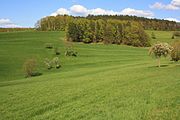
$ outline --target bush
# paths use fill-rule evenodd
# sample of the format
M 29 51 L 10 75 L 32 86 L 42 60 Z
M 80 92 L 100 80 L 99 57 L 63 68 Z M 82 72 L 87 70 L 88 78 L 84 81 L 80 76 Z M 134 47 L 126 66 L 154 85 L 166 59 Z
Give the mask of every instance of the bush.
M 56 55 L 60 55 L 60 52 L 58 47 L 57 46 L 54 50 L 54 51 Z
M 45 48 L 50 49 L 52 49 L 53 48 L 53 44 L 51 43 L 46 43 L 45 46 Z
M 77 54 L 79 54 L 75 51 L 71 50 L 67 50 L 65 53 L 65 56 L 72 56 L 77 57 Z
M 37 61 L 34 59 L 29 59 L 27 60 L 26 60 L 23 66 L 23 69 L 26 75 L 26 77 L 38 76 L 36 75 L 40 74 L 36 72 L 37 65 Z
M 151 34 L 151 38 L 154 39 L 156 39 L 156 37 L 153 31 Z
M 49 68 L 49 70 L 53 68 L 53 66 L 52 61 L 47 58 L 46 57 L 44 62 L 47 68 L 48 70 Z
M 52 69 L 54 67 L 58 69 L 61 67 L 60 62 L 58 57 L 55 57 L 51 60 L 50 61 L 47 57 L 44 62 L 48 70 L 49 68 L 49 70 Z
M 173 61 L 179 61 L 180 59 L 180 41 L 175 41 L 177 42 L 174 42 L 172 46 L 173 48 L 172 52 L 171 53 L 171 57 Z
M 57 57 L 53 58 L 52 62 L 55 66 L 58 70 L 61 66 L 59 60 L 59 59 L 60 58 Z

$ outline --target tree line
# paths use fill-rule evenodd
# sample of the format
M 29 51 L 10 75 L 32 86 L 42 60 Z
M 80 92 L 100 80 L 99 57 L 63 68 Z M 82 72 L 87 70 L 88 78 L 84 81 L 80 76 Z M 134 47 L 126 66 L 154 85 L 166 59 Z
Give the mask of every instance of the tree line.
M 66 36 L 68 41 L 78 42 L 91 43 L 96 42 L 94 43 L 101 42 L 102 42 L 106 44 L 122 44 L 139 47 L 145 47 L 150 46 L 150 41 L 149 37 L 145 32 L 143 28 L 139 23 L 135 22 L 124 21 L 114 20 L 105 20 L 97 19 L 99 20 L 80 19 L 76 19 L 68 23 L 66 34 L 67 32 Z
M 66 27 L 67 27 L 68 23 L 74 19 L 74 17 L 66 15 L 59 15 L 55 16 L 48 16 L 41 19 L 35 24 L 35 28 L 38 30 L 45 31 L 65 31 Z
M 173 21 L 164 20 L 156 19 L 150 19 L 142 17 L 123 15 L 96 15 L 98 16 L 93 15 L 89 15 L 86 17 L 81 17 L 77 16 L 77 17 L 65 15 L 58 15 L 56 16 L 48 16 L 41 19 L 37 22 L 35 26 L 37 30 L 48 31 L 56 31 L 60 30 L 64 31 L 67 27 L 68 23 L 76 19 L 85 19 L 94 20 L 98 20 L 103 19 L 101 20 L 106 20 L 106 21 L 110 19 L 116 20 L 123 21 L 137 22 L 142 25 L 143 28 L 149 30 L 180 30 L 180 23 L 177 23 Z
M 0 28 L 0 32 L 8 32 L 21 31 L 34 31 L 36 29 L 32 28 Z
M 175 21 L 170 21 L 162 19 L 157 19 L 155 18 L 151 19 L 143 17 L 132 16 L 124 15 L 96 15 L 98 16 L 94 15 L 88 15 L 87 18 L 90 19 L 96 20 L 99 19 L 109 20 L 108 19 L 122 20 L 135 21 L 142 25 L 144 29 L 149 30 L 180 30 L 180 23 L 176 23 Z

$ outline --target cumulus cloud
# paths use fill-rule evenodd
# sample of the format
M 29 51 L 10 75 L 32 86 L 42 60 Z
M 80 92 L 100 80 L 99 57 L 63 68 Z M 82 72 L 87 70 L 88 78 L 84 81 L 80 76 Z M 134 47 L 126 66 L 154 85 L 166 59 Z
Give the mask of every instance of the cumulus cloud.
M 130 8 L 126 8 L 121 11 L 117 11 L 102 9 L 103 8 L 88 9 L 85 7 L 81 5 L 74 5 L 68 9 L 62 8 L 59 9 L 55 12 L 51 14 L 51 16 L 62 15 L 66 14 L 69 15 L 87 16 L 88 14 L 95 15 L 134 15 L 144 17 L 152 17 L 154 16 L 152 12 L 151 11 L 139 10 L 134 9 Z
M 179 10 L 180 8 L 180 0 L 172 0 L 171 3 L 167 4 L 162 4 L 164 3 L 157 2 L 152 5 L 150 5 L 150 8 L 155 9 L 159 9 L 172 10 Z
M 92 9 L 88 11 L 88 14 L 95 15 L 118 15 L 119 13 L 120 12 L 116 12 L 112 10 L 107 10 L 99 8 L 95 8 L 97 9 Z
M 79 5 L 72 5 L 74 6 L 70 7 L 70 12 L 77 15 L 87 15 L 88 11 L 87 8 L 83 7 L 85 6 Z
M 173 21 L 178 22 L 180 22 L 180 20 L 179 20 L 175 18 L 165 18 L 165 20 Z
M 67 15 L 71 13 L 66 9 L 64 8 L 60 8 L 55 12 L 50 15 L 52 16 L 63 15 L 67 14 Z
M 14 23 L 9 19 L 0 19 L 0 27 L 3 28 L 14 28 L 23 27 L 21 26 L 20 26 Z
M 136 10 L 137 9 L 127 8 L 123 10 L 120 12 L 120 13 L 124 15 L 133 15 L 147 17 L 151 17 L 155 15 L 150 11 Z
M 180 7 L 180 0 L 172 0 L 171 4 L 174 6 L 178 7 L 179 9 Z

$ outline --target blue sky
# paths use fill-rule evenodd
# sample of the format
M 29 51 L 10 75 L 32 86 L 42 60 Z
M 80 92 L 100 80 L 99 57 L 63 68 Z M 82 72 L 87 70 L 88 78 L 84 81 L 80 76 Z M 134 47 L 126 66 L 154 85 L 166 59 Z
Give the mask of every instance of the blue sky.
M 142 16 L 150 18 L 156 18 L 172 20 L 176 21 L 180 21 L 180 0 L 1 0 L 0 3 L 0 27 L 33 27 L 36 22 L 36 21 L 45 16 L 51 15 L 64 14 L 78 15 L 85 16 L 88 14 L 114 14 L 133 15 Z

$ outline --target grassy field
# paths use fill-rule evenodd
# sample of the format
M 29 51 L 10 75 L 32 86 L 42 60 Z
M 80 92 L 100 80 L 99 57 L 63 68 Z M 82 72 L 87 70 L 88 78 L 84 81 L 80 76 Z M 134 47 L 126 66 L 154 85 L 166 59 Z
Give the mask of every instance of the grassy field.
M 175 63 L 170 61 L 170 58 L 162 59 L 162 68 L 156 68 L 156 60 L 148 56 L 148 48 L 138 48 L 119 45 L 86 44 L 78 43 L 73 44 L 74 49 L 79 53 L 78 57 L 65 57 L 64 54 L 65 49 L 64 36 L 64 32 L 11 32 L 9 33 L 0 33 L 0 100 L 0 119 L 5 120 L 25 120 L 29 119 L 36 120 L 54 119 L 61 120 L 90 120 L 145 120 L 176 120 L 180 119 L 180 63 Z M 43 65 L 43 61 L 46 57 L 51 58 L 55 56 L 52 50 L 45 49 L 44 44 L 49 42 L 53 43 L 60 48 L 62 54 L 60 56 L 62 68 L 58 70 L 47 71 Z M 39 63 L 38 70 L 44 74 L 38 77 L 30 78 L 23 78 L 22 65 L 26 58 L 37 58 Z M 165 41 L 171 43 L 169 32 L 156 31 L 155 33 L 158 41 Z M 156 42 L 154 39 L 152 42 Z M 151 31 L 146 32 L 151 33 Z
M 152 45 L 154 43 L 160 42 L 164 42 L 171 43 L 176 40 L 179 40 L 180 38 L 176 37 L 174 38 L 176 39 L 172 39 L 173 31 L 157 31 L 147 30 L 146 32 L 148 33 L 151 38 L 152 31 L 155 35 L 156 39 L 152 39 L 151 41 Z

